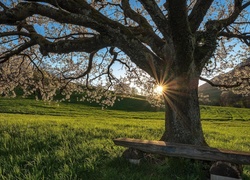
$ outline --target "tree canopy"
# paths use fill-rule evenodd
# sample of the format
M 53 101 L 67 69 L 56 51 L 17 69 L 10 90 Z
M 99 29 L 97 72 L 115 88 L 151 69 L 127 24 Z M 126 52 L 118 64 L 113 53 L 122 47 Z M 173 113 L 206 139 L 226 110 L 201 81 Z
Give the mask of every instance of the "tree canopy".
M 37 88 L 41 88 L 48 95 L 53 95 L 49 89 L 61 88 L 66 90 L 68 82 L 78 82 L 88 87 L 100 85 L 110 90 L 114 86 L 118 86 L 132 81 L 140 87 L 144 84 L 143 90 L 151 88 L 144 85 L 149 85 L 143 77 L 147 77 L 147 81 L 152 82 L 144 72 L 154 79 L 157 84 L 164 82 L 164 77 L 168 71 L 189 71 L 191 62 L 206 75 L 229 68 L 249 57 L 250 34 L 249 21 L 249 1 L 238 0 L 230 1 L 203 0 L 177 1 L 131 1 L 127 0 L 97 1 L 84 1 L 76 0 L 66 1 L 62 0 L 28 1 L 13 1 L 1 1 L 0 23 L 1 51 L 0 62 L 9 65 L 2 65 L 2 82 L 1 91 L 11 90 L 18 85 L 26 89 L 28 83 L 37 84 L 35 88 L 29 89 L 29 93 Z M 45 89 L 44 77 L 31 81 L 31 73 L 30 68 L 35 69 L 36 73 L 44 76 L 44 71 L 48 71 L 52 80 Z M 115 68 L 126 71 L 127 77 L 115 77 Z M 5 75 L 10 71 L 12 75 Z M 192 56 L 188 61 L 188 56 Z M 181 56 L 176 58 L 173 56 Z

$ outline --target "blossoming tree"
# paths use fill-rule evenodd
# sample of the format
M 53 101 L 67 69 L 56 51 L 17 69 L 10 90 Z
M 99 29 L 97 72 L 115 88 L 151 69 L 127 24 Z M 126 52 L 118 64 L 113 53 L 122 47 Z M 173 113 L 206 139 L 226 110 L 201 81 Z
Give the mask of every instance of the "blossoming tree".
M 26 0 L 22 1 L 12 0 L 5 1 L 1 0 L 0 5 L 0 92 L 7 94 L 14 94 L 15 87 L 23 88 L 25 94 L 30 94 L 39 90 L 42 98 L 46 99 L 54 96 L 59 90 L 67 98 L 74 92 L 84 92 L 89 100 L 94 100 L 103 104 L 112 104 L 114 100 L 112 93 L 119 87 L 123 88 L 122 84 L 130 82 L 144 91 L 151 91 L 155 85 L 163 85 L 163 95 L 161 96 L 165 103 L 165 131 L 160 139 L 168 141 L 200 145 L 206 145 L 204 138 L 200 120 L 200 114 L 198 98 L 198 86 L 200 78 L 209 82 L 205 77 L 224 71 L 242 62 L 249 57 L 250 34 L 250 0 L 165 0 L 59 0 Z M 249 87 L 249 64 L 246 64 L 234 78 L 228 76 L 219 87 Z M 109 98 L 103 99 L 104 96 Z

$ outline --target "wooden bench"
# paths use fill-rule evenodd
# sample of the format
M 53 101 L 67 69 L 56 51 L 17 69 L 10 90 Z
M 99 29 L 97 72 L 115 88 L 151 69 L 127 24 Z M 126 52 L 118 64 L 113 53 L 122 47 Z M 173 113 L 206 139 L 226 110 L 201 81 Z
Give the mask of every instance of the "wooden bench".
M 214 148 L 209 147 L 197 146 L 185 144 L 172 143 L 161 141 L 144 140 L 138 139 L 123 138 L 119 138 L 113 140 L 116 145 L 128 147 L 132 148 L 137 149 L 144 152 L 159 154 L 168 156 L 179 157 L 189 158 L 194 159 L 210 161 L 222 161 L 234 163 L 244 165 L 250 164 L 250 152 L 233 151 Z

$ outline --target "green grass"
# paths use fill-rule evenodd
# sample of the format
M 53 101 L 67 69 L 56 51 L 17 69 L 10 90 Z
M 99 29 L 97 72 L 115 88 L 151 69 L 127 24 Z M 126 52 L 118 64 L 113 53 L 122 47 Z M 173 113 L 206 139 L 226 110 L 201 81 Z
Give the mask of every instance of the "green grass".
M 130 164 L 125 160 L 121 156 L 125 148 L 114 145 L 112 139 L 120 137 L 124 137 L 148 139 L 159 139 L 162 134 L 164 126 L 164 112 L 146 112 L 142 111 L 138 112 L 134 111 L 130 112 L 115 110 L 102 110 L 98 107 L 92 107 L 80 104 L 66 103 L 56 103 L 46 104 L 43 102 L 26 99 L 0 99 L 0 179 L 6 180 L 27 179 L 61 179 L 91 179 L 95 180 L 130 179 L 134 180 L 149 179 L 182 179 L 187 180 L 202 179 L 202 173 L 201 166 L 197 163 L 191 163 L 187 160 L 183 159 L 179 161 L 172 160 L 168 160 L 162 165 L 145 162 L 138 166 Z M 201 109 L 203 119 L 202 123 L 206 139 L 210 146 L 227 149 L 246 151 L 250 152 L 250 109 L 240 109 L 202 106 Z M 244 166 L 244 179 L 250 179 L 250 166 Z
M 232 120 L 245 121 L 249 121 L 250 119 L 250 109 L 244 108 L 223 107 L 216 106 L 201 106 L 201 116 L 202 120 L 218 120 L 223 121 L 223 120 L 227 121 Z

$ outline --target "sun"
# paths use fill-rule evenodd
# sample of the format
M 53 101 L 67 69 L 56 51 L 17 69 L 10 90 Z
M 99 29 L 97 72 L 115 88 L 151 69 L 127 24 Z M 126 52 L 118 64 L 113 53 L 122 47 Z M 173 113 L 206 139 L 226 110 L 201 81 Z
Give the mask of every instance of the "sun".
M 154 90 L 154 92 L 158 94 L 158 95 L 162 95 L 164 91 L 164 87 L 161 85 L 157 85 Z

